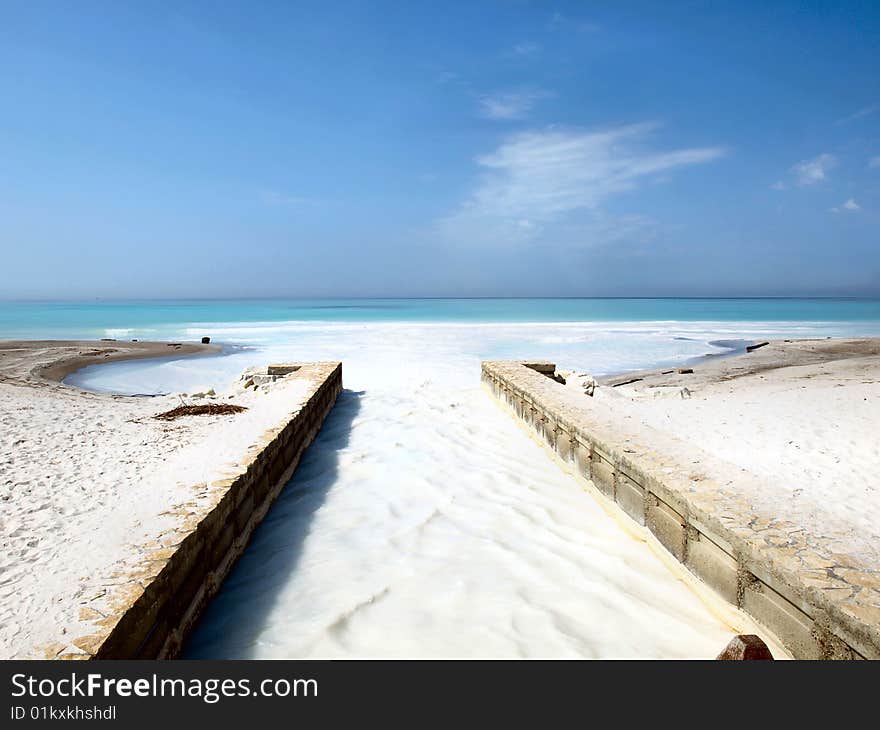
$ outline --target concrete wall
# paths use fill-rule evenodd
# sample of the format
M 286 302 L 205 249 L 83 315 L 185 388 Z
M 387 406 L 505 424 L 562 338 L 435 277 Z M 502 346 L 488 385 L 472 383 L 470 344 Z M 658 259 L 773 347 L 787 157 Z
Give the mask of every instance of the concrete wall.
M 483 362 L 482 379 L 496 397 L 508 406 L 559 458 L 573 466 L 579 477 L 588 482 L 637 523 L 646 527 L 669 552 L 731 604 L 736 605 L 767 627 L 796 658 L 837 659 L 880 658 L 880 630 L 873 613 L 858 612 L 864 605 L 850 600 L 859 594 L 861 586 L 843 586 L 810 565 L 792 567 L 791 555 L 767 542 L 757 533 L 749 535 L 747 524 L 738 524 L 737 515 L 720 515 L 705 509 L 686 483 L 674 476 L 675 470 L 668 466 L 658 469 L 636 456 L 636 449 L 621 446 L 623 439 L 590 419 L 583 409 L 572 408 L 550 376 L 552 364 L 509 362 Z M 741 515 L 743 523 L 748 523 L 748 515 Z
M 291 377 L 309 377 L 316 385 L 306 404 L 287 422 L 266 434 L 263 443 L 253 450 L 251 461 L 242 465 L 239 474 L 221 482 L 212 502 L 202 514 L 191 515 L 169 546 L 158 546 L 153 559 L 140 575 L 132 577 L 128 594 L 130 598 L 118 613 L 105 622 L 102 632 L 74 641 L 94 659 L 139 659 L 172 658 L 178 654 L 184 640 L 248 543 L 251 535 L 293 473 L 304 451 L 316 436 L 342 388 L 341 363 L 303 363 Z

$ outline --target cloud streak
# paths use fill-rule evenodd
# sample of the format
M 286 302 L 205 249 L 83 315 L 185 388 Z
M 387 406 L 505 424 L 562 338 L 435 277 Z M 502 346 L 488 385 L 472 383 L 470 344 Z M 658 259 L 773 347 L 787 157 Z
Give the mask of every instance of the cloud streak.
M 533 42 L 521 42 L 523 43 L 516 44 L 513 49 L 513 53 L 518 56 L 532 56 L 541 52 L 542 48 L 540 44 Z
M 834 123 L 839 124 L 845 124 L 865 118 L 874 114 L 880 109 L 880 105 L 876 104 L 872 104 L 872 105 L 865 107 L 846 117 L 839 119 Z
M 558 30 L 566 28 L 575 30 L 580 33 L 590 33 L 600 31 L 600 27 L 597 23 L 574 19 L 556 11 L 551 17 L 548 26 L 552 30 Z
M 484 173 L 474 191 L 458 212 L 445 222 L 463 232 L 479 233 L 491 230 L 517 233 L 517 237 L 533 236 L 547 226 L 564 223 L 569 217 L 584 213 L 594 220 L 605 215 L 602 208 L 611 198 L 635 190 L 645 183 L 654 182 L 678 168 L 710 162 L 724 156 L 725 150 L 719 147 L 695 147 L 663 151 L 646 150 L 645 143 L 655 124 L 634 124 L 596 132 L 550 129 L 526 132 L 509 136 L 492 152 L 476 159 Z
M 501 92 L 484 96 L 479 100 L 481 117 L 496 120 L 515 120 L 524 118 L 539 100 L 551 96 L 550 92 L 542 91 L 521 91 L 517 92 Z

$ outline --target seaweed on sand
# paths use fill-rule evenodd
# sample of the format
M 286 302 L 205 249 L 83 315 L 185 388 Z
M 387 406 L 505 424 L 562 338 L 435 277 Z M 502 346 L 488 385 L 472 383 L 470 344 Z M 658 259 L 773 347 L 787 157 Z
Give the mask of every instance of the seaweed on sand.
M 242 412 L 247 410 L 245 407 L 232 404 L 213 404 L 183 405 L 162 413 L 153 416 L 153 419 L 169 421 L 185 416 L 196 415 L 228 415 Z

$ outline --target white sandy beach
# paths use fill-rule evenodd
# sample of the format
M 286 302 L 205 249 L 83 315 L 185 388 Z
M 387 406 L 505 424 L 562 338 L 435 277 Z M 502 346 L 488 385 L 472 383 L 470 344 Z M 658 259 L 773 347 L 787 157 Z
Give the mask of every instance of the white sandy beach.
M 781 516 L 820 537 L 835 552 L 848 554 L 875 570 L 880 569 L 880 346 L 880 340 L 810 340 L 773 343 L 748 354 L 693 363 L 693 373 L 662 372 L 638 373 L 611 378 L 597 389 L 591 406 L 603 407 L 635 433 L 654 428 L 687 443 L 692 468 L 741 489 L 759 512 Z M 577 400 L 587 397 L 578 392 L 578 377 L 569 381 Z M 742 473 L 750 473 L 759 479 L 738 479 Z M 637 382 L 611 387 L 638 376 Z
M 240 382 L 214 400 L 187 398 L 188 402 L 227 402 L 246 406 L 246 412 L 225 416 L 190 416 L 167 422 L 151 418 L 182 403 L 177 396 L 146 398 L 113 396 L 86 392 L 42 379 L 29 372 L 35 361 L 58 358 L 58 352 L 3 351 L 3 370 L 0 379 L 0 536 L 0 657 L 44 657 L 78 650 L 66 641 L 88 632 L 81 627 L 80 602 L 112 591 L 115 574 L 124 572 L 138 556 L 138 545 L 155 544 L 176 519 L 166 513 L 176 506 L 198 499 L 203 486 L 241 458 L 260 433 L 275 425 L 301 398 L 307 384 L 302 380 L 279 381 L 258 391 L 242 389 Z

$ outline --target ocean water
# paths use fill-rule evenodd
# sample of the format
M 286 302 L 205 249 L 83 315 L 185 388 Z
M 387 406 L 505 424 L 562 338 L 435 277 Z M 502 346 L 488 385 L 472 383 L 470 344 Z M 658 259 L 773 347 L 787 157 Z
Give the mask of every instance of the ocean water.
M 386 371 L 402 362 L 432 358 L 435 367 L 449 366 L 454 371 L 488 358 L 539 357 L 599 374 L 674 361 L 724 349 L 708 344 L 738 338 L 865 335 L 880 334 L 880 299 L 294 299 L 286 300 L 223 300 L 52 302 L 0 301 L 0 338 L 195 340 L 206 334 L 227 347 L 222 358 L 120 364 L 88 370 L 74 379 L 81 386 L 125 392 L 164 392 L 189 389 L 233 377 L 255 358 L 345 358 L 347 372 L 363 367 L 371 372 Z
M 601 374 L 679 361 L 736 347 L 736 341 L 786 337 L 880 336 L 880 300 L 700 300 L 362 300 L 79 303 L 0 303 L 0 338 L 99 337 L 190 340 L 206 335 L 226 346 L 223 356 L 111 364 L 82 370 L 71 381 L 84 387 L 130 393 L 189 392 L 198 387 L 224 387 L 249 365 L 281 360 L 342 359 L 345 390 L 315 442 L 188 643 L 189 657 L 542 656 L 715 656 L 735 628 L 717 607 L 698 598 L 635 533 L 609 515 L 480 388 L 480 359 L 535 357 L 555 361 L 560 367 Z
M 787 298 L 716 299 L 696 298 L 674 299 L 329 299 L 85 301 L 0 301 L 0 334 L 3 338 L 52 336 L 85 337 L 123 336 L 136 332 L 144 339 L 151 335 L 159 338 L 180 331 L 183 325 L 241 322 L 257 323 L 304 322 L 632 322 L 644 321 L 803 322 L 877 322 L 880 318 L 880 299 L 809 299 Z

